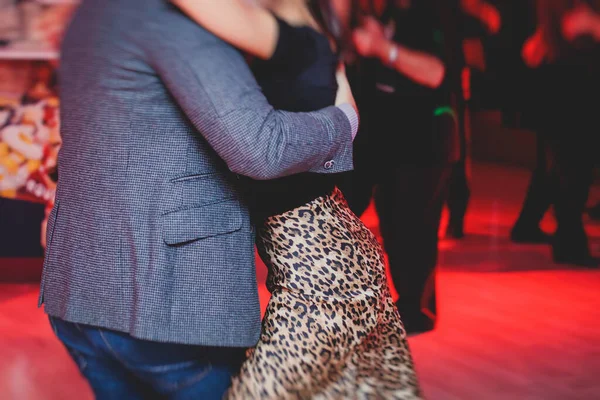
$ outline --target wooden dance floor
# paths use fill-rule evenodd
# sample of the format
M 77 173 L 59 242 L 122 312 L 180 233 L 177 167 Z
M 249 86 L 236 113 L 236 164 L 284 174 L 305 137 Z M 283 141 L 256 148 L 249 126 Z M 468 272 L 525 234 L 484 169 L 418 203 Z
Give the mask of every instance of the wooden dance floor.
M 528 171 L 490 165 L 476 165 L 473 174 L 473 195 L 467 222 L 467 237 L 461 241 L 441 241 L 441 269 L 438 279 L 440 310 L 439 327 L 433 332 L 409 339 L 427 399 L 434 400 L 600 400 L 600 271 L 554 266 L 547 247 L 514 245 L 507 239 L 509 229 L 517 214 L 527 185 Z M 38 285 L 0 284 L 0 398 L 14 400 L 92 400 L 92 395 L 58 341 L 54 338 L 42 312 L 36 308 Z M 600 253 L 600 225 L 589 222 L 594 254 Z M 377 219 L 370 209 L 363 220 L 377 232 Z M 262 306 L 269 300 L 266 289 L 260 285 Z M 594 188 L 591 201 L 600 200 L 600 188 Z M 262 283 L 267 273 L 260 264 L 258 274 Z M 549 216 L 543 227 L 552 230 L 552 222 Z

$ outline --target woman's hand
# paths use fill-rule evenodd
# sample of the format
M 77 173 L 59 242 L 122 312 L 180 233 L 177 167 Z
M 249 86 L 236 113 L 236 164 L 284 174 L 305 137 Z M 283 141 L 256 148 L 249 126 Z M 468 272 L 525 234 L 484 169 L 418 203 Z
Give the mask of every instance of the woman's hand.
M 362 57 L 379 57 L 382 51 L 382 44 L 387 41 L 383 27 L 379 21 L 372 17 L 366 17 L 360 27 L 354 30 L 353 35 L 353 41 L 357 51 Z
M 335 105 L 338 106 L 346 103 L 351 105 L 355 110 L 358 115 L 358 109 L 354 98 L 346 75 L 344 63 L 340 63 L 336 72 L 336 78 L 338 86 L 338 89 L 335 102 Z

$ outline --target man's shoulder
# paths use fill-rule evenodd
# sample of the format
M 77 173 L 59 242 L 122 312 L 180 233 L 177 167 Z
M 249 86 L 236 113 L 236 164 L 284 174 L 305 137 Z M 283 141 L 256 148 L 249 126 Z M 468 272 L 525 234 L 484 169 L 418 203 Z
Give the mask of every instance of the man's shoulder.
M 83 2 L 80 8 L 82 12 L 77 13 L 75 19 L 78 23 L 76 28 L 80 31 L 89 30 L 91 25 L 102 24 L 103 33 L 115 39 L 144 45 L 153 44 L 167 44 L 173 47 L 181 46 L 194 41 L 197 45 L 210 44 L 217 44 L 221 41 L 211 33 L 190 19 L 167 0 L 114 0 L 110 2 L 88 0 Z
M 161 7 L 155 7 L 148 10 L 146 16 L 142 22 L 142 39 L 164 43 L 168 43 L 172 46 L 177 46 L 192 42 L 198 45 L 215 45 L 223 42 L 214 35 L 205 29 L 185 15 L 177 8 L 165 0 Z

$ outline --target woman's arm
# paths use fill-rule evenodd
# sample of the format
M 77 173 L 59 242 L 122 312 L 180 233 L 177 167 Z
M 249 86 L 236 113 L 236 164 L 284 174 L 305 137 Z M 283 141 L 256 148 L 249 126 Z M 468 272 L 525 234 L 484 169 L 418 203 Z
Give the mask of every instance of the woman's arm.
M 269 59 L 275 51 L 278 39 L 278 24 L 274 16 L 263 8 L 258 6 L 247 0 L 170 0 L 191 18 L 208 30 L 223 40 L 231 44 L 239 49 L 262 59 Z
M 371 17 L 368 17 L 362 26 L 354 32 L 354 41 L 358 52 L 365 57 L 376 57 L 389 66 L 419 84 L 432 88 L 436 88 L 440 86 L 444 79 L 445 75 L 445 67 L 442 61 L 437 57 L 428 53 L 411 49 L 386 39 L 381 24 Z
M 433 89 L 438 88 L 443 82 L 445 75 L 445 67 L 442 61 L 435 56 L 421 51 L 414 50 L 398 44 L 392 41 L 387 40 L 381 42 L 377 49 L 376 56 L 396 70 L 418 83 Z

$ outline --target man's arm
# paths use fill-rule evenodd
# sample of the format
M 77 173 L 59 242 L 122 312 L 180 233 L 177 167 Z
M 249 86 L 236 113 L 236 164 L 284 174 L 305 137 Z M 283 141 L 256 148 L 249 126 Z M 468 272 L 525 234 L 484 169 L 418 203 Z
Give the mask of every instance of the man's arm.
M 227 44 L 215 38 L 203 29 L 182 17 L 180 23 L 194 25 L 180 30 L 176 36 L 161 29 L 163 36 L 156 35 L 154 41 L 148 41 L 147 52 L 151 64 L 192 123 L 227 164 L 231 171 L 256 179 L 271 179 L 302 172 L 335 173 L 352 169 L 352 139 L 358 127 L 358 117 L 353 107 L 346 104 L 309 113 L 294 113 L 275 110 L 269 104 L 240 53 Z

